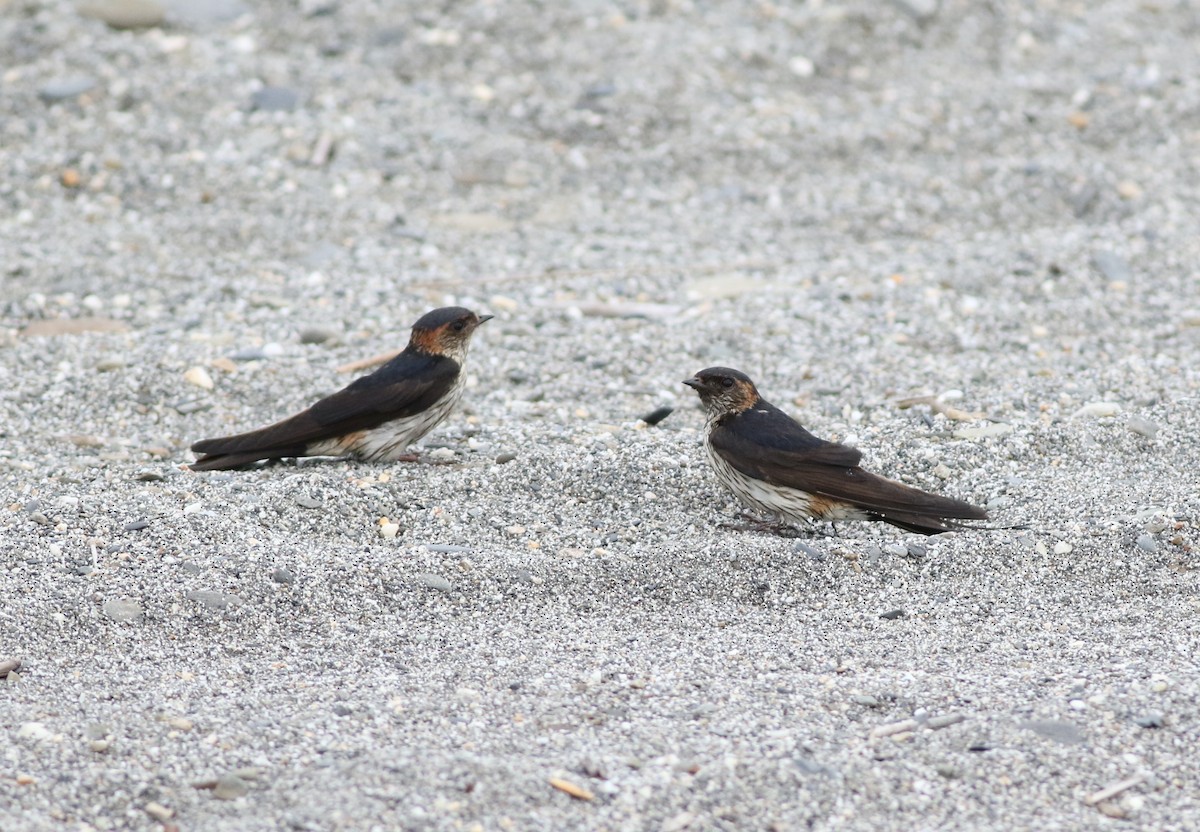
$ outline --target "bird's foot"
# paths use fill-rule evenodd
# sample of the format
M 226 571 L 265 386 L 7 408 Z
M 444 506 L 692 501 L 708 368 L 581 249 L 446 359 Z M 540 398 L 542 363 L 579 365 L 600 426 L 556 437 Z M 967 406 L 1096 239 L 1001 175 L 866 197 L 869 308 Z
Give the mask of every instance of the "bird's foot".
M 718 524 L 718 528 L 737 531 L 755 531 L 769 533 L 788 538 L 801 537 L 802 531 L 789 524 L 774 520 L 765 520 L 743 511 L 739 516 L 744 521 L 741 523 L 724 523 Z

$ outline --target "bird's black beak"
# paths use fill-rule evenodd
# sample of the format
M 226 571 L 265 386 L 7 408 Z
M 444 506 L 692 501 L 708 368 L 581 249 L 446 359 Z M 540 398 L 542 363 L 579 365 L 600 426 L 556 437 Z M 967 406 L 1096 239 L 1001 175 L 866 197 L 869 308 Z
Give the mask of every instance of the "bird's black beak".
M 693 377 L 685 380 L 684 379 L 682 383 L 698 391 L 702 387 L 702 382 L 697 378 Z
M 478 318 L 478 325 L 480 325 L 495 317 L 492 315 L 479 315 Z

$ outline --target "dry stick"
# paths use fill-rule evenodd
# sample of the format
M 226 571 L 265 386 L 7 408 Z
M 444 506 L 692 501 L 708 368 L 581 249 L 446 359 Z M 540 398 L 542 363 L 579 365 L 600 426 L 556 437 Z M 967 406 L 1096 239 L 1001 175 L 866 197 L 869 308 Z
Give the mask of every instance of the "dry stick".
M 901 410 L 920 405 L 927 405 L 935 413 L 941 414 L 954 421 L 973 421 L 985 418 L 985 414 L 981 412 L 968 412 L 943 403 L 935 396 L 918 396 L 897 401 L 896 406 Z
M 1089 795 L 1084 798 L 1084 803 L 1089 806 L 1092 806 L 1112 798 L 1133 787 L 1142 783 L 1145 779 L 1145 775 L 1136 775 L 1113 784 Z

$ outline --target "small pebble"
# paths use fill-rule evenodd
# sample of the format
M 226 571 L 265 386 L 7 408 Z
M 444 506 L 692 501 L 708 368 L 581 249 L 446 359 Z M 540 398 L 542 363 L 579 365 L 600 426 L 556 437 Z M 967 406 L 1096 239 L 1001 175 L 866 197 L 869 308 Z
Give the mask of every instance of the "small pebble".
M 1110 251 L 1096 251 L 1092 257 L 1092 265 L 1110 281 L 1129 283 L 1133 278 L 1133 274 L 1127 262 L 1121 257 Z
M 132 521 L 124 525 L 123 530 L 127 532 L 144 530 L 149 527 L 150 524 L 148 520 L 141 519 L 139 520 Z
M 418 581 L 428 588 L 442 592 L 450 592 L 452 589 L 452 584 L 444 577 L 431 573 L 420 573 L 416 576 Z
M 495 459 L 495 464 L 503 464 L 516 460 L 518 455 L 512 452 L 505 452 L 497 455 Z
M 1150 534 L 1141 534 L 1136 540 L 1136 546 L 1140 549 L 1148 553 L 1153 553 L 1158 550 L 1158 545 L 1154 536 Z
M 80 75 L 60 78 L 49 81 L 39 89 L 39 96 L 43 101 L 50 103 L 78 97 L 96 86 L 96 79 L 90 76 Z
M 395 523 L 387 522 L 379 525 L 378 534 L 385 539 L 395 539 L 400 530 L 400 526 Z
M 31 740 L 35 742 L 45 742 L 53 739 L 54 735 L 45 725 L 39 722 L 26 722 L 21 725 L 17 732 L 17 738 L 24 740 Z
M 184 598 L 197 602 L 210 609 L 217 610 L 225 610 L 232 606 L 239 606 L 244 602 L 240 597 L 234 594 L 226 594 L 218 591 L 206 590 L 194 590 L 186 593 Z
M 876 697 L 869 695 L 855 694 L 850 696 L 850 701 L 853 703 L 861 706 L 874 708 L 880 706 L 880 701 Z
M 102 21 L 112 28 L 120 30 L 146 28 L 157 26 L 163 22 L 165 14 L 163 3 L 158 0 L 87 0 L 76 7 L 80 15 Z
M 291 112 L 297 108 L 299 101 L 299 96 L 297 92 L 288 88 L 268 86 L 258 90 L 252 95 L 251 104 L 253 109 L 268 112 Z
M 1126 423 L 1126 427 L 1132 432 L 1150 439 L 1155 439 L 1160 428 L 1158 424 L 1148 419 L 1135 416 L 1131 416 Z
M 1013 425 L 1006 423 L 996 422 L 977 427 L 960 428 L 954 431 L 952 436 L 957 439 L 969 440 L 991 438 L 1002 436 L 1013 431 Z
M 102 609 L 105 616 L 114 621 L 122 622 L 134 620 L 142 614 L 142 608 L 139 602 L 126 599 L 112 599 L 105 602 Z
M 1148 729 L 1161 728 L 1164 723 L 1164 717 L 1162 713 L 1158 711 L 1149 711 L 1137 716 L 1132 720 L 1140 727 Z
M 1068 745 L 1080 744 L 1084 742 L 1084 736 L 1077 726 L 1072 723 L 1058 720 L 1035 720 L 1022 723 L 1018 726 L 1060 743 Z
M 951 713 L 930 718 L 926 723 L 927 727 L 934 730 L 939 730 L 965 721 L 967 717 L 962 714 Z
M 143 808 L 144 811 L 157 821 L 164 823 L 169 820 L 174 814 L 173 810 L 161 804 L 152 801 L 146 804 Z
M 1059 541 L 1054 544 L 1053 550 L 1055 554 L 1062 555 L 1068 554 L 1073 551 L 1073 546 L 1069 543 L 1065 541 Z
M 907 614 L 903 609 L 893 609 L 880 614 L 880 619 L 891 620 L 895 620 L 905 618 Z
M 656 409 L 640 418 L 640 420 L 648 426 L 654 426 L 660 423 L 673 413 L 674 408 L 665 406 Z
M 273 582 L 284 584 L 293 584 L 295 581 L 295 574 L 288 569 L 280 567 L 273 570 L 270 577 Z
M 1112 417 L 1118 414 L 1121 409 L 1120 405 L 1115 402 L 1099 401 L 1086 404 L 1078 409 L 1073 415 L 1076 417 L 1094 417 L 1103 418 Z
M 813 547 L 802 541 L 796 541 L 793 545 L 794 551 L 805 555 L 815 561 L 821 562 L 827 559 L 826 553 Z
M 224 800 L 232 800 L 246 795 L 249 790 L 249 785 L 246 781 L 234 774 L 229 774 L 218 779 L 213 790 L 214 795 L 217 799 Z
M 339 339 L 339 334 L 334 330 L 315 327 L 310 327 L 302 330 L 299 334 L 300 343 L 309 345 L 322 344 L 335 341 Z
M 214 382 L 210 374 L 203 367 L 197 366 L 193 366 L 185 372 L 184 378 L 188 383 L 205 390 L 212 390 L 215 386 Z
M 303 495 L 296 497 L 295 502 L 303 508 L 310 509 L 316 509 L 322 507 L 322 502 L 319 500 L 306 495 Z

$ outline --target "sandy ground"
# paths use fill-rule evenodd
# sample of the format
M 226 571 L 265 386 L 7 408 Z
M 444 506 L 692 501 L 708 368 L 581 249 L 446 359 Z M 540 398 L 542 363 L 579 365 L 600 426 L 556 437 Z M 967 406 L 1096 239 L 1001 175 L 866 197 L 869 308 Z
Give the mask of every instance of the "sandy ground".
M 64 2 L 0 2 L 0 658 L 22 661 L 0 686 L 0 803 L 4 829 L 648 829 L 1194 829 L 1200 826 L 1200 533 L 1200 235 L 1200 10 L 1175 2 L 510 3 L 171 2 L 161 26 L 120 31 Z M 816 433 L 858 445 L 872 470 L 989 506 L 997 522 L 1031 528 L 924 538 L 865 523 L 799 540 L 723 529 L 737 509 L 711 478 L 701 448 L 702 412 L 681 379 L 713 363 L 737 366 Z M 424 441 L 424 463 L 383 465 L 320 461 L 204 476 L 185 469 L 192 440 L 268 423 L 347 383 L 342 365 L 402 346 L 416 316 L 450 302 L 497 315 L 475 339 L 464 406 Z M 665 405 L 676 411 L 652 429 L 637 418 Z

